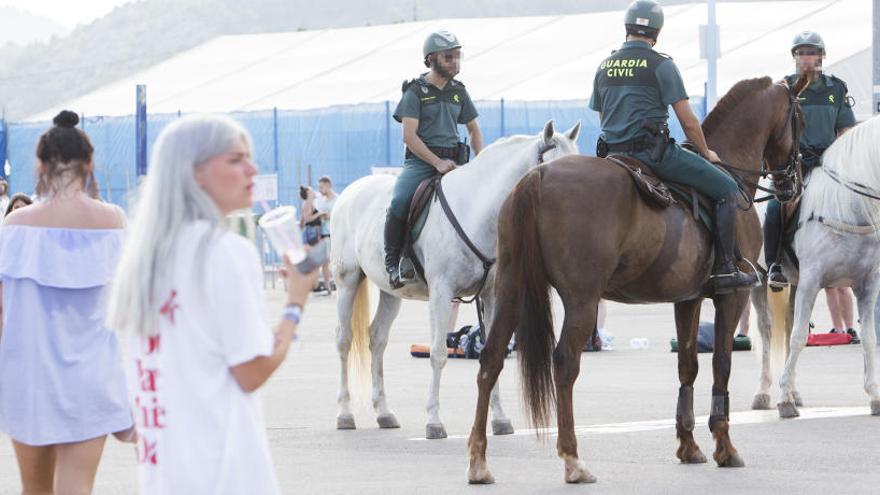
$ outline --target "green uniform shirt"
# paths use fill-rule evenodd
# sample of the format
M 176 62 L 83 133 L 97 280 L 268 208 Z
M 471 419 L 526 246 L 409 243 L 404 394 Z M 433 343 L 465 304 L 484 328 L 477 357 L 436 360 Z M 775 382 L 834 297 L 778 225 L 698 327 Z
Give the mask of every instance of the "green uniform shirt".
M 406 89 L 394 113 L 394 119 L 401 123 L 404 117 L 419 119 L 417 134 L 428 147 L 455 147 L 459 141 L 458 124 L 466 124 L 476 118 L 478 114 L 463 84 L 453 79 L 442 90 L 428 82 L 423 74 Z
M 800 105 L 805 117 L 806 126 L 800 138 L 800 147 L 809 147 L 823 150 L 832 144 L 840 130 L 854 126 L 856 122 L 855 117 L 847 97 L 847 88 L 844 82 L 836 77 L 823 74 L 820 78 L 812 82 L 799 96 Z M 791 75 L 786 78 L 790 86 L 794 84 L 799 76 Z
M 672 59 L 653 50 L 649 43 L 642 41 L 626 41 L 622 47 L 601 63 L 595 75 L 590 108 L 602 114 L 601 128 L 605 141 L 612 144 L 626 142 L 650 133 L 641 125 L 645 119 L 658 123 L 666 123 L 668 119 L 668 106 L 679 101 L 688 99 L 681 76 Z

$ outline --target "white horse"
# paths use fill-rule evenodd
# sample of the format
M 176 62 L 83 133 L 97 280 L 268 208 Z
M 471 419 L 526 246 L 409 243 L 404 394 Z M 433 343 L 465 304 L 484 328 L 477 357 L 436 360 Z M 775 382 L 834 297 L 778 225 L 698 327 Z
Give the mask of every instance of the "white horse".
M 429 300 L 431 328 L 430 358 L 433 374 L 427 408 L 426 438 L 446 438 L 446 432 L 439 413 L 439 396 L 441 372 L 447 361 L 446 333 L 449 329 L 453 297 L 470 296 L 478 290 L 484 275 L 483 264 L 458 235 L 437 201 L 433 201 L 423 229 L 413 248 L 423 264 L 425 280 L 411 283 L 398 290 L 391 290 L 384 262 L 383 233 L 386 210 L 390 204 L 395 178 L 387 175 L 362 177 L 346 188 L 337 201 L 332 216 L 333 243 L 331 249 L 331 263 L 338 288 L 338 317 L 337 344 L 341 362 L 341 378 L 338 399 L 337 429 L 355 429 L 355 422 L 350 408 L 349 365 L 354 371 L 367 362 L 367 345 L 371 351 L 372 401 L 380 428 L 399 428 L 399 423 L 387 403 L 383 378 L 383 354 L 387 344 L 391 324 L 398 314 L 402 298 Z M 528 171 L 543 161 L 578 152 L 576 140 L 580 127 L 579 123 L 563 134 L 556 133 L 551 120 L 538 135 L 504 137 L 486 148 L 468 164 L 444 175 L 442 185 L 452 211 L 467 235 L 484 255 L 493 259 L 496 251 L 496 219 L 502 203 L 518 180 Z M 502 409 L 496 390 L 492 399 L 493 429 L 496 434 L 510 434 L 514 431 Z M 482 293 L 485 310 L 485 327 L 489 328 L 494 308 L 494 268 L 490 271 Z M 380 287 L 380 300 L 373 322 L 367 326 L 369 311 L 367 279 Z
M 871 415 L 880 415 L 880 398 L 875 371 L 875 348 L 876 342 L 874 310 L 880 288 L 880 165 L 880 118 L 874 117 L 840 136 L 824 154 L 822 167 L 813 171 L 801 200 L 798 229 L 794 239 L 794 249 L 800 265 L 799 273 L 786 256 L 784 272 L 791 284 L 792 309 L 785 296 L 780 308 L 784 314 L 775 316 L 785 333 L 773 329 L 771 342 L 771 317 L 767 301 L 769 293 L 756 289 L 752 294 L 763 344 L 762 373 L 752 407 L 756 409 L 770 409 L 771 351 L 781 361 L 788 343 L 788 355 L 780 380 L 780 401 L 777 405 L 780 417 L 796 417 L 802 402 L 795 386 L 797 360 L 807 341 L 810 317 L 817 294 L 824 287 L 852 287 L 857 298 L 865 369 L 864 389 L 870 397 Z

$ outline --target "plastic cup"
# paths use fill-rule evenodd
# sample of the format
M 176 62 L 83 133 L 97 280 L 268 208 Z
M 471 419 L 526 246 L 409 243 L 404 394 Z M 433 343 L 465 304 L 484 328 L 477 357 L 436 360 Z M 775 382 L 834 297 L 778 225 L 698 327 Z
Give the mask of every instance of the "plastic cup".
M 265 213 L 260 219 L 258 223 L 269 239 L 271 245 L 280 258 L 285 254 L 293 265 L 298 263 L 307 257 L 302 242 L 302 235 L 296 215 L 296 209 L 292 206 L 282 206 Z

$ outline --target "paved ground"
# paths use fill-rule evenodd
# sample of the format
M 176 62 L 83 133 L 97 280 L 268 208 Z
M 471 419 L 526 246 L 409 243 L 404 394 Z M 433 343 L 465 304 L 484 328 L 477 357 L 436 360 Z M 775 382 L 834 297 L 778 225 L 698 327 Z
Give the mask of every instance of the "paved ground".
M 344 494 L 448 493 L 453 494 L 624 493 L 877 493 L 880 482 L 880 418 L 868 416 L 868 399 L 863 390 L 861 346 L 806 349 L 799 370 L 799 385 L 807 406 L 801 419 L 780 422 L 773 411 L 755 414 L 748 410 L 759 370 L 757 352 L 736 352 L 731 380 L 732 438 L 747 464 L 744 469 L 722 470 L 713 465 L 683 466 L 674 458 L 676 444 L 672 422 L 678 385 L 675 355 L 669 352 L 668 341 L 674 334 L 671 305 L 629 306 L 610 304 L 608 328 L 616 337 L 616 351 L 583 354 L 582 374 L 576 385 L 575 410 L 580 452 L 599 481 L 596 485 L 568 486 L 562 482 L 562 464 L 555 454 L 555 437 L 538 438 L 525 430 L 514 359 L 509 359 L 502 380 L 502 397 L 519 434 L 489 438 L 489 465 L 497 479 L 496 485 L 470 487 L 465 483 L 466 443 L 474 409 L 476 361 L 450 359 L 444 375 L 440 409 L 451 438 L 434 441 L 423 440 L 430 363 L 408 356 L 409 344 L 428 341 L 427 307 L 422 303 L 405 303 L 386 352 L 386 382 L 389 400 L 403 426 L 397 430 L 378 430 L 371 410 L 363 405 L 356 414 L 359 431 L 336 431 L 335 424 L 338 365 L 334 346 L 335 298 L 312 298 L 302 330 L 302 344 L 290 353 L 285 364 L 263 389 L 269 436 L 277 470 L 285 493 Z M 96 494 L 134 494 L 136 471 L 132 447 L 110 440 L 97 476 Z M 20 491 L 15 459 L 8 437 L 0 438 L 0 495 Z M 697 416 L 708 414 L 711 380 L 711 354 L 701 354 L 695 401 Z M 703 417 L 695 434 L 705 454 L 710 455 L 714 446 Z M 822 296 L 814 315 L 820 329 L 830 325 Z M 649 337 L 652 345 L 646 351 L 629 348 L 632 337 Z M 281 301 L 279 293 L 266 293 L 274 311 Z M 474 321 L 471 308 L 462 309 L 462 322 Z M 711 320 L 711 304 L 705 304 L 703 319 Z

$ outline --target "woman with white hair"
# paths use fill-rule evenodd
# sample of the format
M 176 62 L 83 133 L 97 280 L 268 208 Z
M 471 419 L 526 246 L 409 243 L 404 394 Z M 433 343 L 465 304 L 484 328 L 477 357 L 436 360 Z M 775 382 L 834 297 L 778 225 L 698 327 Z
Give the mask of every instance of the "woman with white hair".
M 129 346 L 132 360 L 130 389 L 139 436 L 137 448 L 141 493 L 184 494 L 280 493 L 270 456 L 260 400 L 254 393 L 281 364 L 286 355 L 317 272 L 305 277 L 287 263 L 287 304 L 273 333 L 267 320 L 262 291 L 262 274 L 258 253 L 251 242 L 222 228 L 222 218 L 233 211 L 250 207 L 256 167 L 252 161 L 252 143 L 246 130 L 234 120 L 224 116 L 201 115 L 184 117 L 166 126 L 155 143 L 148 172 L 114 282 L 108 317 L 112 327 L 132 333 Z

